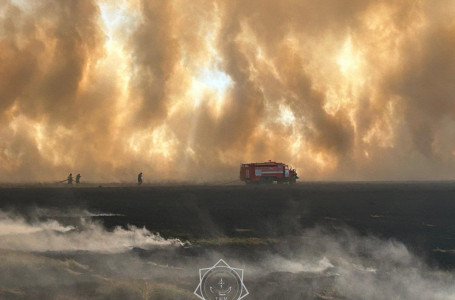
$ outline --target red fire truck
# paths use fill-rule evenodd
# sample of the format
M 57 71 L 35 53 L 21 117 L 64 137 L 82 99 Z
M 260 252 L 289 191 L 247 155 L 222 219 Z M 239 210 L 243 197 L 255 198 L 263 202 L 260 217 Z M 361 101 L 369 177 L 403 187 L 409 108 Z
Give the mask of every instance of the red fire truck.
M 240 180 L 248 184 L 257 183 L 267 183 L 271 184 L 275 181 L 279 184 L 287 183 L 291 184 L 295 184 L 298 177 L 295 169 L 289 168 L 287 164 L 268 161 L 269 162 L 253 163 L 241 164 L 240 171 Z

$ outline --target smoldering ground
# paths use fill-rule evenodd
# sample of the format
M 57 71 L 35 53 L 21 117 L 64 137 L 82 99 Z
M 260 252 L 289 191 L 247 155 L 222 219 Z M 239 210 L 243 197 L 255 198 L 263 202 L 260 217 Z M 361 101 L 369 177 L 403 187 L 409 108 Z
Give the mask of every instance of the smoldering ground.
M 0 296 L 5 299 L 197 299 L 192 293 L 197 285 L 199 268 L 210 267 L 223 257 L 231 266 L 245 269 L 245 283 L 250 293 L 249 299 L 455 299 L 454 272 L 429 266 L 425 261 L 413 253 L 402 243 L 393 239 L 382 239 L 369 235 L 359 235 L 355 230 L 345 227 L 318 226 L 303 230 L 297 236 L 269 239 L 227 239 L 220 245 L 220 237 L 189 241 L 166 239 L 145 229 L 132 226 L 125 228 L 105 229 L 99 221 L 92 220 L 94 214 L 81 211 L 64 212 L 59 217 L 54 209 L 46 218 L 46 212 L 41 210 L 38 214 L 23 215 L 1 212 L 0 225 Z
M 330 1 L 161 1 L 137 0 L 110 1 L 100 0 L 66 1 L 47 0 L 34 2 L 7 0 L 0 3 L 0 181 L 54 181 L 71 171 L 82 173 L 87 181 L 118 181 L 134 179 L 139 170 L 144 171 L 146 181 L 165 180 L 208 181 L 235 177 L 240 162 L 276 159 L 291 163 L 310 179 L 448 179 L 454 177 L 454 104 L 455 50 L 453 17 L 455 5 L 452 0 L 433 2 L 421 0 L 346 1 L 337 3 Z

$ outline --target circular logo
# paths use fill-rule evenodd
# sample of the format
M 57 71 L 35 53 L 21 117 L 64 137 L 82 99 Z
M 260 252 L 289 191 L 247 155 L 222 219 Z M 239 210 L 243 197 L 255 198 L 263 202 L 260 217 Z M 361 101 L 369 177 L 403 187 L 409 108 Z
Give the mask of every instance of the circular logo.
M 217 266 L 208 271 L 202 278 L 201 287 L 201 292 L 204 299 L 209 300 L 236 300 L 240 298 L 242 291 L 242 281 L 239 275 L 235 271 L 230 268 L 223 266 Z

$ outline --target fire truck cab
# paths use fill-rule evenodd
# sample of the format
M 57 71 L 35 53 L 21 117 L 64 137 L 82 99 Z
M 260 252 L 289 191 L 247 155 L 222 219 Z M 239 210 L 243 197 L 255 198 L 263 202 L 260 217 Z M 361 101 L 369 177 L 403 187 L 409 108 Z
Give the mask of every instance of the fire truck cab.
M 288 164 L 269 161 L 268 162 L 250 163 L 241 164 L 240 169 L 240 180 L 245 182 L 247 184 L 258 184 L 260 183 L 271 184 L 276 181 L 279 184 L 287 183 L 291 184 L 295 184 L 298 177 L 295 169 L 289 168 Z

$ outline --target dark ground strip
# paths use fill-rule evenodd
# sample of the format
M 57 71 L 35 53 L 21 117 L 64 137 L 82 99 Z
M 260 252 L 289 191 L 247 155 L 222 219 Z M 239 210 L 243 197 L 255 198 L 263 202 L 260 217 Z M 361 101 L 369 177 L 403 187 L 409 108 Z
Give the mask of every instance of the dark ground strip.
M 386 239 L 392 238 L 405 243 L 411 251 L 423 257 L 431 264 L 436 264 L 445 268 L 453 268 L 455 264 L 455 225 L 455 184 L 450 182 L 438 183 L 304 183 L 293 186 L 160 186 L 122 187 L 84 187 L 62 188 L 50 187 L 0 188 L 0 209 L 15 212 L 26 216 L 33 213 L 37 207 L 70 211 L 75 209 L 114 214 L 96 217 L 108 228 L 130 225 L 143 226 L 166 237 L 174 237 L 196 241 L 206 246 L 220 246 L 224 243 L 253 244 L 269 247 L 276 240 L 300 236 L 305 229 L 321 224 L 336 229 L 346 225 L 361 234 L 370 234 Z

